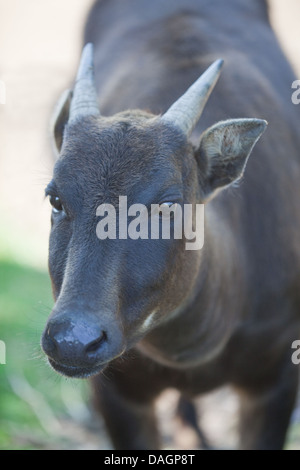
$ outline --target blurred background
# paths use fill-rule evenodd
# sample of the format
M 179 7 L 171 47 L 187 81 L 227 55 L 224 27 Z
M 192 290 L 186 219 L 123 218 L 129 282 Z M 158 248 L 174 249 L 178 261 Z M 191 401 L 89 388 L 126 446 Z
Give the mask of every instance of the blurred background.
M 6 365 L 0 365 L 0 449 L 110 449 L 110 444 L 104 432 L 102 421 L 93 417 L 89 403 L 89 389 L 85 382 L 65 380 L 51 371 L 41 353 L 39 345 L 40 335 L 53 304 L 50 283 L 47 272 L 47 251 L 50 215 L 49 203 L 44 198 L 44 189 L 50 179 L 53 163 L 49 135 L 49 121 L 53 107 L 59 95 L 73 80 L 81 50 L 83 25 L 93 0 L 0 0 L 0 78 L 6 85 L 6 104 L 0 104 L 0 339 L 6 343 Z M 214 445 L 231 447 L 235 444 L 236 400 L 227 390 L 221 390 L 202 400 L 201 411 L 203 425 Z M 300 79 L 300 0 L 270 0 L 271 18 L 281 43 L 295 70 L 296 77 Z M 173 418 L 177 396 L 174 391 L 167 391 L 158 402 L 158 413 L 166 447 L 177 448 L 193 445 L 194 437 Z M 300 411 L 295 409 L 287 448 L 300 450 Z

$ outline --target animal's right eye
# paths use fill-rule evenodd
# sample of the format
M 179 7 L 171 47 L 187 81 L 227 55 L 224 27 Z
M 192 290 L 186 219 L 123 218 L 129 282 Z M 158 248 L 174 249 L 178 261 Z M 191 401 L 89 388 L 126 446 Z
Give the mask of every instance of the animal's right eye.
M 58 213 L 64 210 L 63 206 L 59 197 L 58 196 L 50 195 L 49 201 L 52 206 L 53 210 L 53 212 Z

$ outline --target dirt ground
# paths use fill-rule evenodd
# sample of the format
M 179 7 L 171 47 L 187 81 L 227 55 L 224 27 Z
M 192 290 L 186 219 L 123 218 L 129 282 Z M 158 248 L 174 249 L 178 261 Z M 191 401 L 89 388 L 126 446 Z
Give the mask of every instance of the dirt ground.
M 43 198 L 43 191 L 51 174 L 52 162 L 49 141 L 49 118 L 54 104 L 59 94 L 73 79 L 81 48 L 81 32 L 83 23 L 92 0 L 9 0 L 0 0 L 0 78 L 6 85 L 6 105 L 0 104 L 0 253 L 6 252 L 17 259 L 46 269 L 50 211 L 47 202 Z M 270 0 L 273 22 L 283 46 L 300 78 L 300 35 L 299 30 L 300 0 Z M 203 408 L 203 422 L 209 429 L 209 434 L 214 436 L 215 443 L 224 442 L 224 430 L 220 424 L 220 416 L 225 429 L 229 429 L 227 443 L 229 447 L 234 444 L 234 434 L 232 430 L 235 423 L 236 399 L 226 392 L 222 391 L 206 399 Z M 168 414 L 176 400 L 174 393 L 170 392 L 161 403 L 164 413 Z M 215 408 L 215 403 L 219 403 L 219 408 Z

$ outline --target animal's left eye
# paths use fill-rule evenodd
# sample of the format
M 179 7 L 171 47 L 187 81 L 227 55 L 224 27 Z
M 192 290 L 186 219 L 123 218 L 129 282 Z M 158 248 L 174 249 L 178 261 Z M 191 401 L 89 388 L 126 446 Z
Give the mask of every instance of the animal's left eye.
M 178 203 L 174 203 L 169 201 L 161 204 L 160 205 L 160 209 L 159 209 L 161 217 L 163 218 L 165 217 L 169 218 L 174 218 L 175 213 L 178 207 Z
M 54 214 L 55 213 L 58 213 L 64 210 L 63 206 L 59 197 L 58 196 L 50 195 L 49 201 L 50 199 L 50 204 L 52 205 Z

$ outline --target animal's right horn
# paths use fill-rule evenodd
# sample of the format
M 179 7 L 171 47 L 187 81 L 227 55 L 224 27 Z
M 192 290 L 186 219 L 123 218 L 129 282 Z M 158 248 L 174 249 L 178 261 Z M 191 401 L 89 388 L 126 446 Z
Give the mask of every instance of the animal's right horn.
M 189 137 L 201 116 L 207 101 L 211 93 L 219 78 L 224 61 L 221 58 L 212 64 L 200 77 L 169 109 L 162 117 L 162 121 L 170 123 L 180 128 L 187 137 Z
M 74 88 L 72 101 L 71 102 L 69 118 L 69 122 L 72 122 L 83 116 L 99 116 L 100 114 L 94 76 L 93 49 L 93 43 L 88 43 L 83 50 Z

